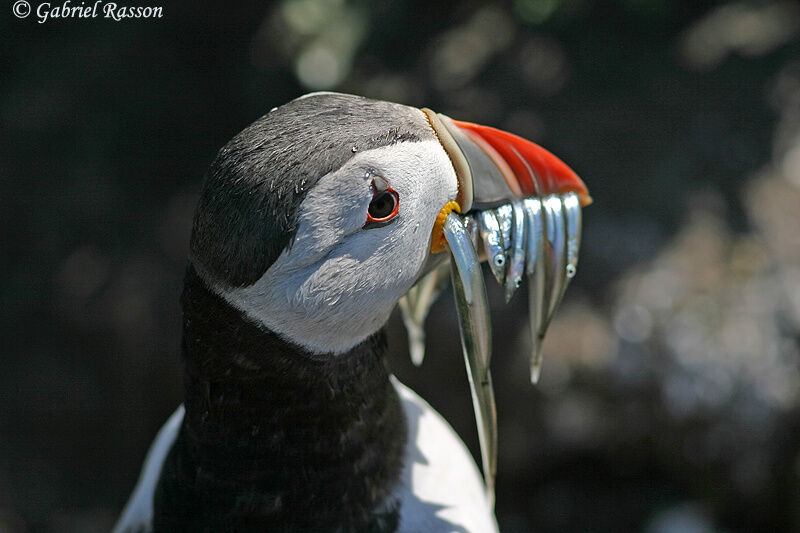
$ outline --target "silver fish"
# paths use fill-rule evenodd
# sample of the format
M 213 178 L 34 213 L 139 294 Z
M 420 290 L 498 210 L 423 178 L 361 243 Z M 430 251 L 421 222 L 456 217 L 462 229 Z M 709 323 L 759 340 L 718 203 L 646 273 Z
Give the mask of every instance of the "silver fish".
M 489 365 L 491 357 L 491 325 L 485 287 L 479 261 L 470 236 L 464 224 L 456 214 L 450 212 L 444 225 L 444 233 L 450 249 L 452 262 L 456 266 L 450 270 L 458 316 L 462 345 L 473 402 L 480 445 L 485 483 L 488 496 L 493 505 L 497 455 L 497 425 L 496 408 Z
M 505 279 L 505 268 L 507 261 L 501 228 L 495 212 L 491 210 L 486 210 L 478 212 L 478 224 L 480 237 L 483 243 L 490 269 L 498 282 L 503 286 Z
M 581 241 L 582 219 L 582 212 L 578 196 L 574 193 L 567 193 L 563 198 L 563 202 L 565 210 L 567 233 L 567 275 L 568 281 L 572 279 L 577 272 L 578 255 Z
M 529 320 L 532 344 L 530 363 L 531 383 L 537 383 L 541 374 L 542 354 L 541 350 L 547 310 L 545 297 L 547 276 L 545 246 L 547 230 L 547 220 L 544 214 L 541 200 L 537 198 L 525 198 L 523 202 L 528 228 L 526 258 L 526 272 L 528 276 L 529 288 Z
M 517 200 L 510 205 L 512 213 L 512 223 L 510 248 L 508 252 L 509 259 L 505 277 L 505 300 L 507 304 L 515 292 L 519 287 L 525 268 L 526 244 L 528 226 L 524 209 L 521 201 Z
M 550 323 L 563 296 L 567 274 L 566 268 L 567 262 L 567 240 L 566 223 L 562 201 L 558 195 L 551 195 L 544 199 L 545 213 L 547 217 L 547 239 L 549 243 L 548 266 L 548 275 L 550 279 L 549 296 L 549 302 L 546 319 L 544 325 L 544 331 L 540 332 L 543 337 L 546 330 Z
M 463 352 L 476 417 L 483 469 L 488 496 L 493 502 L 497 455 L 497 428 L 496 409 L 490 369 L 491 355 L 491 325 L 485 285 L 480 264 L 484 252 L 494 276 L 504 287 L 507 302 L 518 287 L 523 274 L 527 275 L 529 286 L 529 319 L 532 338 L 530 369 L 532 383 L 538 382 L 542 363 L 542 342 L 550 322 L 577 267 L 581 228 L 581 205 L 575 192 L 538 198 L 520 199 L 493 209 L 478 211 L 462 216 L 452 212 L 446 217 L 444 233 L 450 252 L 450 263 L 440 264 L 418 282 L 400 302 L 404 322 L 408 331 L 412 361 L 418 365 L 422 363 L 425 347 L 424 322 L 430 308 L 446 282 L 448 268 L 453 286 Z
M 398 301 L 405 327 L 408 335 L 409 349 L 412 361 L 415 366 L 421 366 L 425 353 L 425 337 L 424 322 L 431 307 L 444 288 L 449 277 L 450 264 L 443 263 L 426 275 L 404 296 Z

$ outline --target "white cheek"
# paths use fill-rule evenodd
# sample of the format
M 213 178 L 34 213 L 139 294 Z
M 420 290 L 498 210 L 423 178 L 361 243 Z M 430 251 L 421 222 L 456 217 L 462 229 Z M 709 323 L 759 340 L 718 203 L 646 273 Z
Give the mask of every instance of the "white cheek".
M 439 211 L 446 202 L 456 197 L 457 181 L 449 159 L 437 141 L 401 143 L 356 154 L 341 170 L 321 178 L 301 205 L 297 235 L 291 249 L 284 252 L 259 280 L 249 287 L 217 291 L 230 303 L 273 331 L 315 353 L 340 353 L 348 350 L 378 330 L 385 323 L 398 300 L 416 281 L 428 256 L 432 228 Z M 400 195 L 399 215 L 388 226 L 362 230 L 371 193 L 363 168 L 371 168 L 380 173 Z

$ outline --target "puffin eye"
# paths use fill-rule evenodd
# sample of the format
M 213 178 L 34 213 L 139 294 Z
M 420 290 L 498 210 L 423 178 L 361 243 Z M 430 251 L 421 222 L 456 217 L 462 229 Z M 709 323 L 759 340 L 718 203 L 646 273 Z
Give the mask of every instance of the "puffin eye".
M 367 218 L 364 228 L 381 227 L 391 220 L 398 214 L 399 208 L 399 194 L 388 186 L 382 190 L 378 190 L 375 186 L 374 191 L 373 198 L 368 207 Z
M 394 215 L 398 211 L 399 199 L 397 193 L 392 190 L 388 190 L 376 194 L 371 202 L 370 202 L 368 210 L 368 216 L 374 221 L 384 221 Z

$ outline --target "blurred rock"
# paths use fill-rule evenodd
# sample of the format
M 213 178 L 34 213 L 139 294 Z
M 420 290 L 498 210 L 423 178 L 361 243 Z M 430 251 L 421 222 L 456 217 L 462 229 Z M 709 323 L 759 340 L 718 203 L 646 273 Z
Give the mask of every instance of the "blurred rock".
M 800 4 L 794 1 L 780 1 L 755 4 L 744 2 L 734 2 L 718 6 L 710 11 L 707 15 L 692 24 L 680 37 L 678 48 L 681 59 L 690 67 L 700 70 L 707 70 L 715 67 L 731 53 L 738 53 L 745 56 L 761 56 L 788 42 L 800 34 Z

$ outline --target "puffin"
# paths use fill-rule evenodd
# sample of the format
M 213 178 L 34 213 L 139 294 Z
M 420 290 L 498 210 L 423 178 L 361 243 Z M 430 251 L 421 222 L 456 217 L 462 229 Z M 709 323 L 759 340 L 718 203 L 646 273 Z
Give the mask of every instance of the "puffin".
M 493 511 L 493 483 L 496 460 L 496 415 L 489 371 L 491 336 L 481 264 L 484 260 L 511 295 L 525 275 L 530 282 L 532 337 L 540 340 L 577 262 L 581 208 L 591 201 L 585 185 L 569 167 L 541 146 L 501 130 L 457 120 L 429 110 L 347 94 L 325 92 L 307 94 L 272 110 L 232 138 L 217 154 L 206 177 L 195 214 L 182 296 L 183 402 L 161 428 L 149 450 L 136 485 L 113 532 L 203 531 L 491 533 L 499 530 Z M 423 360 L 425 315 L 448 278 L 453 285 L 482 453 L 483 474 L 452 427 L 425 401 L 395 378 L 388 369 L 385 324 L 399 302 L 416 364 Z M 535 342 L 531 374 L 535 382 L 541 352 Z

